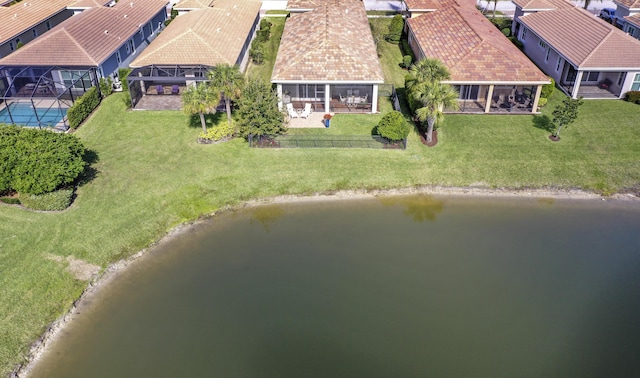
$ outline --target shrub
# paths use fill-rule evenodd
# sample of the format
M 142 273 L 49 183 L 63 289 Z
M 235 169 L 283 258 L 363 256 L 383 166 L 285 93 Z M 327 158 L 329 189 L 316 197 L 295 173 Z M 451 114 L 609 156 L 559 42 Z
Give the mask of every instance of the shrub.
M 265 55 L 263 46 L 258 39 L 254 39 L 251 45 L 251 47 L 249 51 L 249 55 L 252 60 L 255 64 L 263 64 Z
M 99 84 L 101 93 L 103 98 L 107 97 L 108 96 L 112 93 L 113 89 L 113 83 L 111 77 L 107 77 L 109 78 L 100 78 Z
M 260 41 L 261 42 L 265 42 L 269 40 L 270 36 L 270 29 L 272 25 L 272 23 L 266 19 L 264 17 L 260 22 L 259 29 L 256 33 L 256 39 Z
M 52 192 L 38 195 L 30 194 L 20 194 L 19 199 L 21 204 L 29 209 L 45 211 L 58 211 L 66 209 L 71 203 L 73 193 L 73 189 L 66 188 L 68 189 L 62 189 Z
M 396 44 L 400 42 L 404 26 L 404 20 L 402 16 L 398 14 L 398 15 L 394 16 L 389 26 L 388 33 L 386 36 L 387 41 L 391 42 Z
M 0 125 L 0 193 L 8 191 L 12 189 L 13 173 L 13 169 L 20 154 L 15 149 L 19 134 L 22 129 L 11 125 Z
M 73 105 L 68 109 L 67 114 L 70 127 L 74 129 L 78 127 L 93 111 L 100 103 L 100 95 L 96 87 L 91 87 L 84 95 L 77 99 Z
M 630 92 L 626 92 L 625 95 L 624 100 L 630 102 L 640 104 L 640 91 L 628 91 Z
M 15 142 L 13 156 L 9 156 L 12 163 L 10 188 L 20 193 L 37 194 L 48 193 L 73 182 L 83 171 L 86 164 L 84 160 L 85 149 L 80 140 L 71 134 L 55 133 L 45 130 L 21 128 Z
M 550 84 L 546 84 L 542 86 L 540 97 L 543 98 L 550 98 L 552 95 L 555 89 L 555 81 L 552 77 L 548 77 L 548 78 L 551 82 Z
M 118 75 L 119 79 L 122 84 L 123 91 L 125 95 L 124 101 L 127 108 L 129 108 L 132 106 L 131 97 L 128 85 L 128 76 L 131 72 L 131 69 L 125 68 L 120 68 L 118 71 Z
M 401 112 L 397 111 L 391 111 L 383 116 L 377 126 L 377 132 L 383 137 L 393 141 L 397 141 L 405 139 L 408 135 L 410 131 L 410 127 Z
M 408 69 L 411 66 L 412 62 L 412 56 L 410 55 L 404 55 L 403 58 L 403 66 Z
M 511 36 L 507 38 L 517 47 L 522 51 L 524 47 L 523 43 L 522 42 L 518 40 L 516 36 Z
M 413 57 L 413 51 L 410 46 L 407 39 L 402 39 L 401 42 L 401 46 L 402 54 L 405 55 L 409 55 Z
M 501 31 L 502 32 L 504 36 L 509 37 L 511 34 L 511 29 L 507 27 L 508 28 L 502 28 Z
M 538 107 L 543 107 L 548 103 L 548 99 L 543 97 L 540 97 L 538 103 Z
M 19 199 L 20 198 L 12 197 L 0 197 L 0 202 L 7 204 L 14 205 L 18 205 L 21 203 Z
M 278 109 L 278 97 L 269 84 L 259 79 L 250 79 L 244 89 L 242 95 L 237 103 L 238 108 L 236 113 L 238 117 L 238 130 L 241 135 L 246 138 L 250 135 L 275 135 L 286 132 L 287 128 L 284 122 L 285 114 Z
M 235 125 L 233 124 L 230 125 L 228 122 L 223 122 L 218 125 L 214 127 L 208 129 L 207 133 L 201 132 L 199 138 L 215 141 L 225 140 L 231 138 L 235 133 Z

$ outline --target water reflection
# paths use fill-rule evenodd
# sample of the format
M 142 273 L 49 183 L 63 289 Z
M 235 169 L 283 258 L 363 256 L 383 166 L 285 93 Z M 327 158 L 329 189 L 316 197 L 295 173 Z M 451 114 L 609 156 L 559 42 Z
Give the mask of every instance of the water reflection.
M 251 218 L 250 219 L 251 224 L 259 223 L 263 226 L 264 230 L 268 233 L 271 231 L 271 227 L 275 224 L 278 219 L 284 216 L 285 212 L 284 208 L 279 205 L 268 205 L 266 206 L 261 206 L 251 209 L 250 214 Z
M 398 205 L 404 207 L 404 213 L 417 223 L 422 223 L 426 221 L 435 221 L 438 214 L 444 210 L 444 200 L 435 198 L 431 195 L 425 194 L 414 195 L 416 196 L 404 197 L 383 197 L 379 199 L 381 203 L 386 206 L 394 206 Z

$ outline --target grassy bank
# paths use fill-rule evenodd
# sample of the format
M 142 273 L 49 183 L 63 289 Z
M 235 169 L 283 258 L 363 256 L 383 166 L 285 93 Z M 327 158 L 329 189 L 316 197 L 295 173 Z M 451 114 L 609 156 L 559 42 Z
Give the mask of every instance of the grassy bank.
M 286 194 L 301 195 L 345 189 L 370 189 L 428 185 L 508 187 L 576 187 L 610 192 L 638 185 L 640 181 L 640 107 L 620 101 L 587 101 L 578 122 L 563 133 L 561 142 L 549 142 L 545 116 L 447 116 L 446 123 L 439 131 L 439 144 L 433 148 L 423 147 L 412 133 L 407 151 L 299 149 L 276 150 L 248 148 L 242 139 L 215 145 L 199 145 L 194 143 L 200 128 L 180 112 L 125 112 L 121 96 L 116 94 L 105 100 L 102 106 L 77 134 L 96 155 L 95 178 L 78 188 L 78 196 L 71 209 L 58 213 L 38 213 L 4 205 L 0 206 L 0 368 L 4 374 L 25 355 L 29 344 L 43 332 L 47 324 L 66 311 L 87 284 L 69 274 L 64 263 L 54 261 L 50 255 L 71 256 L 104 267 L 145 247 L 177 224 L 249 199 Z M 355 118 L 344 117 L 344 128 L 365 133 L 373 127 L 379 117 L 359 115 Z M 329 131 L 340 133 L 341 117 L 336 117 Z M 558 95 L 545 110 L 550 113 Z

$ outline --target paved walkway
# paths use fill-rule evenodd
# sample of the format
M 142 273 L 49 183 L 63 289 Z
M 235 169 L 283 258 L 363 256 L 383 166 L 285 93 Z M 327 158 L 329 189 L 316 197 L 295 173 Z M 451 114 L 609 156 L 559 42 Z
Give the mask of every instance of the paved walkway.
M 289 122 L 288 127 L 291 128 L 325 128 L 323 120 L 324 112 L 313 112 L 307 119 L 303 118 L 292 118 L 294 119 L 289 118 Z

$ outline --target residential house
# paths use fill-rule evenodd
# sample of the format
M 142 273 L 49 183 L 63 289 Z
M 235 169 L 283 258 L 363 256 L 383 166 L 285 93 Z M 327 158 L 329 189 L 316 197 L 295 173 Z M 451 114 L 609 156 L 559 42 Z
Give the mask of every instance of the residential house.
M 524 44 L 524 52 L 546 73 L 555 79 L 561 89 L 573 98 L 605 98 L 615 99 L 623 97 L 628 90 L 637 90 L 640 85 L 640 41 L 626 34 L 614 26 L 594 16 L 585 10 L 563 0 L 514 0 L 516 10 L 513 29 L 517 31 L 518 39 Z
M 325 4 L 325 0 L 289 0 L 286 5 L 286 9 L 291 12 L 294 13 L 306 12 L 317 8 Z
M 85 10 L 95 7 L 109 6 L 110 7 L 116 5 L 116 0 L 73 0 L 67 7 L 67 9 L 73 11 L 73 14 L 77 14 Z
M 614 0 L 614 4 L 616 4 L 616 16 L 623 19 L 623 31 L 637 39 L 640 39 L 640 0 Z
M 248 62 L 248 52 L 252 40 L 259 25 L 261 2 L 252 0 L 216 0 L 213 7 L 206 7 L 192 10 L 175 18 L 166 28 L 130 65 L 134 69 L 129 78 L 132 102 L 133 106 L 139 109 L 154 109 L 156 105 L 166 108 L 180 108 L 181 102 L 179 98 L 174 101 L 165 98 L 157 101 L 147 94 L 165 94 L 179 94 L 185 86 L 193 82 L 206 79 L 207 71 L 218 64 L 238 65 L 243 72 Z
M 443 62 L 451 74 L 451 79 L 443 81 L 458 88 L 460 103 L 460 111 L 478 113 L 535 113 L 542 85 L 549 83 L 549 79 L 475 7 L 475 2 L 467 0 L 445 0 L 437 2 L 429 0 L 404 0 L 409 17 L 406 24 L 409 43 L 417 60 L 425 58 L 436 58 Z
M 626 22 L 623 31 L 635 38 L 640 40 L 640 12 L 631 16 L 626 16 L 625 18 Z
M 0 58 L 7 56 L 23 45 L 30 42 L 73 15 L 73 11 L 67 9 L 67 5 L 76 0 L 31 0 L 20 2 L 7 7 L 0 7 Z
M 321 2 L 319 7 L 303 13 L 293 14 L 286 21 L 271 80 L 276 85 L 281 104 L 292 103 L 295 107 L 302 108 L 307 103 L 311 104 L 316 111 L 328 112 L 378 112 L 378 89 L 384 78 L 364 6 L 361 0 L 329 0 Z

